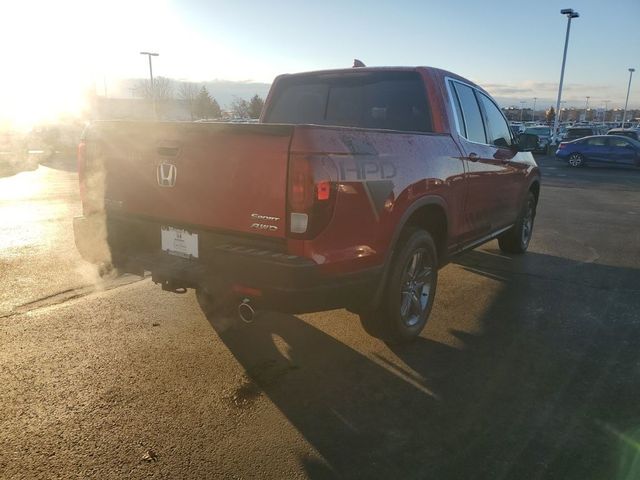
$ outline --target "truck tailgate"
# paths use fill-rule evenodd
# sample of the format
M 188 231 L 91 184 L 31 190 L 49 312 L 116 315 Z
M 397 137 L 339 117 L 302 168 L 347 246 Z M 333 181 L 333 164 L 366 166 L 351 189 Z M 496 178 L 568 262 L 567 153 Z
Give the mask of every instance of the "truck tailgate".
M 212 229 L 279 238 L 284 237 L 285 229 L 288 153 L 293 127 L 280 125 L 189 123 L 105 122 L 94 125 L 87 135 L 86 142 L 105 167 L 106 177 L 105 204 L 107 208 L 123 213 L 151 217 L 169 226 L 192 225 Z

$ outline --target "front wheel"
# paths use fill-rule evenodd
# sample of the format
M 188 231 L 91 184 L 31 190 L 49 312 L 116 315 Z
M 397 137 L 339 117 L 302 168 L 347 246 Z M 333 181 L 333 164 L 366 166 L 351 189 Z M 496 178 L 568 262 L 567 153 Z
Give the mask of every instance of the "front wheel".
M 514 253 L 518 254 L 525 253 L 528 248 L 532 235 L 534 222 L 536 211 L 536 199 L 532 192 L 528 192 L 526 200 L 516 223 L 507 231 L 498 238 L 499 246 L 502 251 L 508 253 Z
M 410 342 L 420 335 L 429 317 L 433 304 L 436 291 L 438 268 L 436 248 L 433 239 L 429 233 L 423 230 L 413 229 L 406 233 L 399 252 L 395 255 L 382 300 L 378 308 L 363 312 L 359 315 L 363 326 L 368 333 L 389 343 L 397 344 Z

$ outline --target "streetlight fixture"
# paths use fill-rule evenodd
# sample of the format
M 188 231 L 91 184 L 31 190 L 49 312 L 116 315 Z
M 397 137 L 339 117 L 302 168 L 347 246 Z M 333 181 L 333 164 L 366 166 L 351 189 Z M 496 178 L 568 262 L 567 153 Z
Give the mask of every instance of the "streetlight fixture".
M 158 53 L 148 52 L 140 52 L 141 55 L 147 55 L 148 57 L 150 77 L 151 94 L 153 106 L 154 114 L 157 120 L 157 113 L 155 93 L 153 74 L 152 65 L 152 57 L 160 55 Z
M 628 103 L 629 96 L 631 83 L 633 72 L 635 72 L 635 68 L 629 68 L 628 71 L 630 72 L 629 79 L 628 87 L 625 104 L 622 123 L 622 129 L 625 126 L 626 114 Z
M 535 111 L 536 107 L 537 97 L 533 97 L 534 103 L 533 102 L 532 117 L 532 121 L 535 122 Z
M 559 87 L 557 100 L 556 111 L 559 111 L 561 99 L 564 75 L 566 60 L 567 51 L 570 31 L 571 21 L 574 18 L 579 18 L 579 13 L 570 8 L 568 9 L 562 9 L 560 12 L 561 14 L 566 16 L 568 20 L 565 41 L 563 57 Z M 559 115 L 557 115 L 554 121 L 553 136 L 553 142 L 557 141 L 557 137 L 559 124 Z

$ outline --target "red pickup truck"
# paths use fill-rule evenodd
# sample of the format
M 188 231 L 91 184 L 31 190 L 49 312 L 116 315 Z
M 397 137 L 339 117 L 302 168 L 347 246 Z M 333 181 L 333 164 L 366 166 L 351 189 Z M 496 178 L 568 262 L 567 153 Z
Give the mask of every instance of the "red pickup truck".
M 245 321 L 251 320 L 255 308 L 299 313 L 344 307 L 359 314 L 366 331 L 390 343 L 413 340 L 425 326 L 435 298 L 438 271 L 452 256 L 498 237 L 501 250 L 523 254 L 530 241 L 540 187 L 540 173 L 530 152 L 538 139 L 523 136 L 515 140 L 501 111 L 485 90 L 452 73 L 433 68 L 355 68 L 278 76 L 272 86 L 259 124 L 106 121 L 93 123 L 86 131 L 79 149 L 79 171 L 84 215 L 74 220 L 76 243 L 84 258 L 97 263 L 106 261 L 122 272 L 141 274 L 150 270 L 153 281 L 170 291 L 181 292 L 194 287 L 205 306 L 215 305 L 222 313 L 231 303 Z

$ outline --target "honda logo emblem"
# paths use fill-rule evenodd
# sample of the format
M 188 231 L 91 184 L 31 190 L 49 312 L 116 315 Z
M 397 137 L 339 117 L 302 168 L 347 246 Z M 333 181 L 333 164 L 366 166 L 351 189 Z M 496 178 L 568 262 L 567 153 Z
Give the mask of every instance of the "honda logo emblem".
M 177 169 L 175 165 L 166 163 L 163 163 L 157 166 L 157 181 L 159 186 L 164 187 L 174 187 L 176 183 L 177 175 Z

